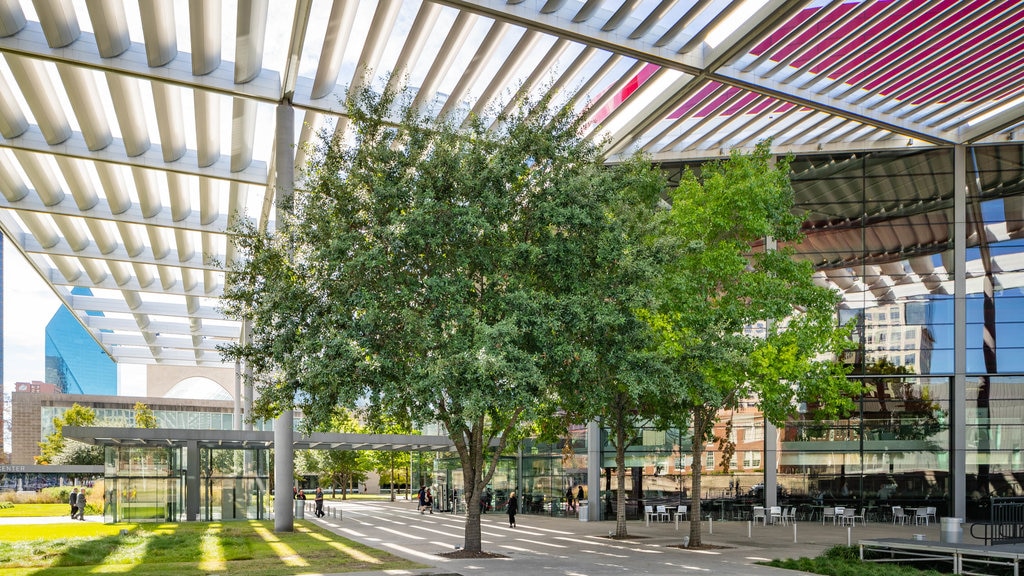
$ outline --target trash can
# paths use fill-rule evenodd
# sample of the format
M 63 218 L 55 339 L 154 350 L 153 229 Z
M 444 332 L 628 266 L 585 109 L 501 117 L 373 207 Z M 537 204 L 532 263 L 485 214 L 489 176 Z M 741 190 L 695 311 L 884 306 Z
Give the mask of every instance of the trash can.
M 298 499 L 294 501 L 294 519 L 304 519 L 305 500 Z
M 962 539 L 962 520 L 957 517 L 944 517 L 940 519 L 940 542 L 951 543 L 960 543 Z
M 580 522 L 585 522 L 589 521 L 589 506 L 587 502 L 579 502 L 578 507 L 578 512 Z

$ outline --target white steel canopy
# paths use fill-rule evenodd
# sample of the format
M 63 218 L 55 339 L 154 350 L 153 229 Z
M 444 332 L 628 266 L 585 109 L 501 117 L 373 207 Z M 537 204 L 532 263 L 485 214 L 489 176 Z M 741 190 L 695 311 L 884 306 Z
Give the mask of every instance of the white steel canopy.
M 843 154 L 870 150 L 940 147 L 956 144 L 1021 142 L 1024 131 L 1024 3 L 1013 0 L 744 0 L 468 0 L 232 1 L 0 0 L 0 227 L 117 362 L 218 366 L 217 344 L 238 338 L 241 326 L 222 317 L 216 307 L 233 249 L 225 233 L 234 217 L 250 217 L 271 228 L 276 163 L 304 164 L 302 145 L 322 130 L 344 127 L 343 93 L 367 81 L 380 88 L 386 80 L 415 87 L 417 103 L 436 114 L 485 114 L 522 92 L 554 90 L 588 115 L 592 137 L 606 139 L 611 163 L 641 148 L 661 163 L 715 158 L 771 137 L 778 152 Z M 288 101 L 300 117 L 295 158 L 274 158 L 274 105 Z M 885 237 L 873 262 L 880 275 L 947 238 L 928 238 L 915 251 Z M 843 231 L 830 230 L 837 242 L 818 239 L 822 262 L 842 269 L 850 263 L 837 251 Z M 946 222 L 916 213 L 923 234 L 945 235 Z M 841 166 L 806 166 L 804 177 Z M 819 223 L 830 226 L 844 217 L 822 213 Z M 839 287 L 841 272 L 827 275 Z M 918 281 L 931 272 L 913 269 Z

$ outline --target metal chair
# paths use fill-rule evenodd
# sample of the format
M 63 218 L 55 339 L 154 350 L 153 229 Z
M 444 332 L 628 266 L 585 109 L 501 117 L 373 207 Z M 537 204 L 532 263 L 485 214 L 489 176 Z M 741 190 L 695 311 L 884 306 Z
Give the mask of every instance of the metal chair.
M 792 506 L 783 511 L 783 523 L 791 522 L 795 524 L 797 520 L 797 507 Z
M 915 512 L 914 522 L 917 526 L 924 522 L 925 526 L 929 525 L 929 520 L 927 511 L 927 507 L 918 507 Z
M 678 519 L 681 517 L 688 519 L 688 505 L 678 505 L 675 514 L 675 518 Z
M 933 506 L 928 506 L 930 507 L 926 507 L 927 516 L 928 520 L 937 522 L 937 508 Z
M 665 505 L 658 505 L 656 508 L 656 513 L 658 521 L 666 521 L 664 522 L 670 521 L 670 515 Z
M 650 521 L 653 516 L 656 519 L 657 514 L 654 510 L 653 506 L 649 505 L 644 506 L 645 519 L 645 523 L 649 526 Z
M 901 506 L 893 506 L 892 510 L 893 518 L 893 523 L 896 524 L 898 523 L 902 525 L 908 523 L 909 517 L 905 513 Z
M 773 525 L 780 523 L 785 525 L 785 519 L 782 511 L 782 507 L 778 506 L 771 506 L 769 509 L 769 520 Z
M 754 506 L 752 513 L 752 520 L 755 525 L 760 518 L 763 525 L 767 525 L 767 517 L 765 508 L 761 506 Z
M 824 526 L 825 520 L 831 518 L 834 525 L 835 523 L 836 509 L 833 507 L 826 507 L 823 509 L 822 522 Z

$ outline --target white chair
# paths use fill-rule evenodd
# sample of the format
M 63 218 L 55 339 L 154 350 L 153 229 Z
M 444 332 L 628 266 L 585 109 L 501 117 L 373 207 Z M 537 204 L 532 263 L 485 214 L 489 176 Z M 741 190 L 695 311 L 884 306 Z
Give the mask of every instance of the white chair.
M 665 505 L 658 505 L 656 508 L 656 513 L 658 521 L 666 521 L 664 522 L 670 521 L 670 515 Z
M 773 524 L 785 524 L 785 520 L 783 516 L 782 509 L 780 506 L 771 506 L 769 509 L 769 521 Z
M 675 519 L 677 520 L 681 517 L 684 519 L 688 519 L 688 505 L 678 505 L 675 514 Z
M 902 525 L 908 523 L 909 517 L 905 513 L 901 506 L 893 506 L 892 510 L 893 516 L 893 523 L 896 524 L 898 523 Z
M 823 509 L 822 522 L 823 526 L 826 520 L 827 519 L 832 519 L 834 525 L 835 524 L 836 508 L 832 507 L 824 507 Z
M 840 522 L 841 525 L 848 525 L 852 526 L 855 525 L 856 509 L 849 507 L 844 509 Z
M 937 522 L 937 511 L 936 507 L 930 506 L 926 507 L 927 515 L 928 520 L 932 521 Z
M 645 523 L 649 526 L 650 521 L 652 517 L 656 517 L 657 513 L 654 510 L 653 506 L 647 505 L 644 506 L 645 518 Z
M 795 524 L 797 519 L 796 515 L 797 509 L 794 505 L 783 511 L 783 523 L 785 524 L 787 521 Z
M 859 519 L 863 525 L 867 523 L 865 510 L 864 508 L 860 508 L 858 513 L 853 515 L 851 522 L 855 521 L 855 520 Z
M 914 522 L 917 526 L 924 522 L 925 526 L 929 525 L 929 520 L 926 507 L 920 507 L 915 510 Z
M 765 508 L 761 506 L 754 506 L 752 512 L 752 520 L 755 525 L 759 519 L 763 525 L 767 525 L 767 517 Z

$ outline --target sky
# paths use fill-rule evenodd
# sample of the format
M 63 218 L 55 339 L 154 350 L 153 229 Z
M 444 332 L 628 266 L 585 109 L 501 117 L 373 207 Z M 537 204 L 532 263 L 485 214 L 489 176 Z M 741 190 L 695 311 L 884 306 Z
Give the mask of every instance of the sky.
M 34 268 L 29 265 L 21 253 L 5 238 L 3 252 L 3 336 L 4 354 L 3 379 L 5 392 L 11 392 L 14 383 L 20 381 L 44 380 L 44 334 L 46 325 L 60 306 L 60 301 Z

